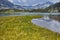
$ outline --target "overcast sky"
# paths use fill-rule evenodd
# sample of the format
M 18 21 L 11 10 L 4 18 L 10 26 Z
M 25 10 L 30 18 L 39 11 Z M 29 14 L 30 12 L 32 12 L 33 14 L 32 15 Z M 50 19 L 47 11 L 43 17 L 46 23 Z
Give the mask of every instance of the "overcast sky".
M 32 5 L 35 4 L 33 5 L 38 4 L 40 3 L 41 4 L 48 1 L 55 3 L 60 1 L 60 0 L 8 0 L 10 1 L 17 4 L 29 5 Z

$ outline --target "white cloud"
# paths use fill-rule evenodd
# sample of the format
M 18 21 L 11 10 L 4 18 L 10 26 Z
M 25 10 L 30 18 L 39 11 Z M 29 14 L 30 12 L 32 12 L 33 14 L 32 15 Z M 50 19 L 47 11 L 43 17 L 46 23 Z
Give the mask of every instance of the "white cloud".
M 34 6 L 38 4 L 38 3 L 34 4 L 31 6 Z
M 20 0 L 23 2 L 27 2 L 27 0 Z
M 13 2 L 13 0 L 9 0 L 7 1 Z
M 21 0 L 16 0 L 19 2 L 21 2 Z
M 30 6 L 27 4 L 22 4 L 22 6 Z

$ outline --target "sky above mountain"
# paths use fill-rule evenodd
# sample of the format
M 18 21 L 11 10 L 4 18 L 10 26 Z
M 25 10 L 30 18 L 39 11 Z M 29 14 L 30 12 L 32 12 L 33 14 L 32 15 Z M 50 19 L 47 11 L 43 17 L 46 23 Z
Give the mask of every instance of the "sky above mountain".
M 55 3 L 60 1 L 60 0 L 8 0 L 11 2 L 15 4 L 21 5 L 25 5 L 29 6 L 33 5 L 40 4 L 44 3 L 48 1 Z

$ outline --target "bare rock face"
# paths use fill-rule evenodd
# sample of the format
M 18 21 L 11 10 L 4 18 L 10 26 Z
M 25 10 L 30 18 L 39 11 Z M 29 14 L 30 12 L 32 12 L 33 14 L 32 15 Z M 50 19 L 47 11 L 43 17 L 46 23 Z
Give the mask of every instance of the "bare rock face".
M 50 16 L 50 18 L 56 20 L 60 22 L 60 16 Z

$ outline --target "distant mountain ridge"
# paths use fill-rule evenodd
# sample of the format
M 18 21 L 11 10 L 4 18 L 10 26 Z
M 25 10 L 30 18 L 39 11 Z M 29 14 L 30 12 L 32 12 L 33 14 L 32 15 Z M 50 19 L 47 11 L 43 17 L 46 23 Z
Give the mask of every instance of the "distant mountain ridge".
M 8 9 L 12 8 L 19 9 L 23 9 L 20 5 L 16 5 L 7 0 L 0 0 L 0 6 L 1 8 L 0 9 L 7 9 L 8 7 Z
M 12 7 L 14 6 L 15 5 L 7 0 L 0 0 L 0 6 L 11 7 Z
M 55 4 L 51 2 L 49 0 L 48 2 L 41 4 L 41 8 L 45 8 L 50 7 L 48 6 Z
M 47 2 L 42 4 L 38 4 L 34 6 L 26 6 L 16 5 L 7 0 L 0 0 L 0 7 L 6 7 L 19 9 L 40 9 L 38 8 L 42 9 L 50 6 L 51 5 L 53 5 L 53 3 L 49 1 L 47 1 Z
M 60 7 L 60 2 L 57 3 L 51 6 L 54 7 Z
M 60 12 L 60 2 L 56 3 L 55 4 L 50 6 L 47 8 L 46 9 L 50 11 L 55 11 Z
M 46 3 L 34 5 L 35 6 L 22 6 L 23 8 L 28 9 L 40 9 L 38 8 L 43 9 L 50 6 L 51 5 L 55 4 L 49 1 L 46 2 Z

